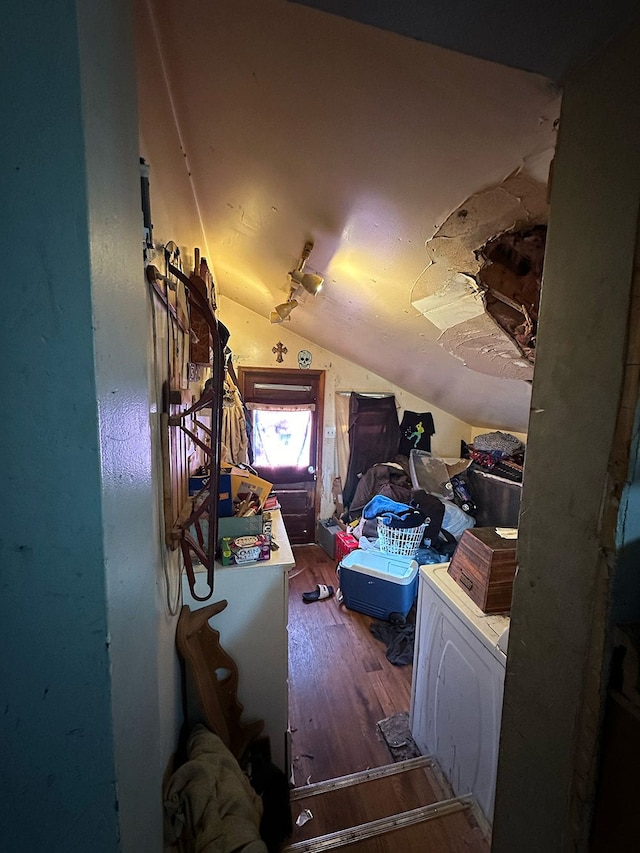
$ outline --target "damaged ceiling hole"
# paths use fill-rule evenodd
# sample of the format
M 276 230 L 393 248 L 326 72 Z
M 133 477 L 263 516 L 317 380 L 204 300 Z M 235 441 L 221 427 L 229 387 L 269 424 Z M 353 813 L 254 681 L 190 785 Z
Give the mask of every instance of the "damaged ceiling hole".
M 533 364 L 535 357 L 535 350 L 540 294 L 547 228 L 543 223 L 525 229 L 505 232 L 489 240 L 476 254 L 485 260 L 477 275 L 478 282 L 485 288 L 486 310 L 515 342 L 526 359 Z

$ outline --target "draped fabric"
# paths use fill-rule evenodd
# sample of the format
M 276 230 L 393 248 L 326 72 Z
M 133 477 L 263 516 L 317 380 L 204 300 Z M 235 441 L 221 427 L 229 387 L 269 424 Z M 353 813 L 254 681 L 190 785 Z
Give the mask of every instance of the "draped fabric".
M 336 444 L 337 471 L 340 479 L 340 490 L 342 493 L 342 484 L 346 483 L 349 457 L 349 402 L 350 394 L 340 393 L 336 393 L 335 402 Z
M 346 481 L 343 486 L 343 500 L 345 508 L 349 507 L 355 493 L 360 476 L 376 463 L 391 461 L 397 456 L 400 437 L 399 424 L 395 398 L 393 395 L 380 398 L 354 393 L 350 394 L 349 421 L 349 442 L 350 450 Z
M 225 351 L 226 359 L 226 374 L 235 387 L 241 404 L 244 409 L 245 430 L 247 441 L 247 448 L 246 455 L 248 464 L 252 466 L 254 457 L 253 450 L 252 421 L 251 416 L 245 404 L 239 391 L 239 382 L 233 364 L 233 360 L 231 350 L 227 347 Z
M 226 371 L 224 383 L 221 441 L 224 449 L 223 455 L 227 457 L 224 461 L 239 464 L 249 464 L 248 441 L 246 422 L 246 415 L 243 403 L 238 389 L 230 375 Z

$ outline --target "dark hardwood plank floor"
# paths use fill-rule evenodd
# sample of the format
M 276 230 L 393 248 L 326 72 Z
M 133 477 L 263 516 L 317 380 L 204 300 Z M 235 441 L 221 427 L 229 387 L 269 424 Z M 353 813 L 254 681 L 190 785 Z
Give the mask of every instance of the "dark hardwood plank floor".
M 379 720 L 410 709 L 412 666 L 395 666 L 386 659 L 384 645 L 373 637 L 369 629 L 372 618 L 340 606 L 336 598 L 305 604 L 301 595 L 321 582 L 338 588 L 335 564 L 319 546 L 295 546 L 296 567 L 291 571 L 289 590 L 289 699 L 293 780 L 296 787 L 394 763 L 392 756 L 376 725 Z M 442 778 L 426 767 L 390 777 L 299 799 L 292 803 L 293 820 L 308 806 L 313 815 L 311 822 L 295 828 L 289 843 L 296 843 L 440 801 L 453 796 Z M 348 845 L 345 850 L 361 853 L 489 853 L 489 843 L 472 810 L 468 809 Z
M 384 835 L 353 842 L 342 848 L 347 853 L 489 853 L 489 847 L 478 827 L 472 826 L 468 817 L 463 811 L 409 827 L 395 830 Z
M 421 807 L 443 799 L 432 784 L 424 768 L 420 768 L 390 777 L 372 780 L 347 788 L 330 791 L 316 796 L 302 797 L 297 800 L 293 811 L 298 813 L 307 807 L 313 813 L 314 819 L 295 831 L 295 841 L 308 839 L 315 836 L 320 825 L 323 833 L 333 832 Z
M 411 665 L 396 667 L 385 658 L 385 646 L 373 637 L 369 629 L 372 618 L 338 605 L 337 597 L 309 604 L 302 603 L 302 593 L 322 583 L 338 587 L 334 561 L 317 545 L 295 547 L 296 568 L 291 572 L 289 600 L 289 682 L 291 742 L 291 754 L 295 786 L 332 778 L 393 762 L 390 753 L 376 726 L 377 722 L 394 714 L 409 711 L 411 685 Z

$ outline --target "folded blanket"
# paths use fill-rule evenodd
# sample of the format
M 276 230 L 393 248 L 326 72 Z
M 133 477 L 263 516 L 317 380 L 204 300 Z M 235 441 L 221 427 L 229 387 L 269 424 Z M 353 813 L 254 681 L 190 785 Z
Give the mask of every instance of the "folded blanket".
M 515 436 L 509 433 L 504 433 L 500 431 L 478 434 L 473 441 L 473 446 L 477 451 L 488 452 L 498 451 L 507 456 L 512 456 L 523 451 L 525 446 L 523 442 Z

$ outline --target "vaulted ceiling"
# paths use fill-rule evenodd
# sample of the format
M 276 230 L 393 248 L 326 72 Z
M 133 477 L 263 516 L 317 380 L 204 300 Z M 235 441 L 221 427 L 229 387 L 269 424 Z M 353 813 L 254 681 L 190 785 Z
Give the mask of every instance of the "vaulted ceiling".
M 456 352 L 439 326 L 419 309 L 423 299 L 446 291 L 454 277 L 463 272 L 473 286 L 478 264 L 473 251 L 502 230 L 547 219 L 545 187 L 556 140 L 561 90 L 550 78 L 563 76 L 567 63 L 590 51 L 595 32 L 581 25 L 565 54 L 557 32 L 534 69 L 543 76 L 423 42 L 417 15 L 395 21 L 412 38 L 382 30 L 383 20 L 369 20 L 367 24 L 284 0 L 138 0 L 138 45 L 141 152 L 150 163 L 154 237 L 200 248 L 214 269 L 218 292 L 264 318 L 290 294 L 289 272 L 296 266 L 306 240 L 315 244 L 304 270 L 324 276 L 324 289 L 291 313 L 287 328 L 474 425 L 524 430 L 527 424 L 530 389 L 525 370 L 521 378 L 506 378 L 499 362 L 517 363 L 519 352 L 502 350 L 499 336 Z M 509 63 L 508 19 L 495 28 L 495 40 L 480 39 L 475 53 Z M 466 50 L 469 32 L 458 15 L 480 4 L 457 0 L 446 39 L 436 26 L 431 39 L 453 46 L 456 26 Z M 467 222 L 462 236 L 442 229 L 461 209 Z M 381 4 L 337 3 L 355 17 Z M 503 4 L 487 2 L 482 34 Z M 417 9 L 416 3 L 393 4 L 395 11 Z M 516 37 L 524 43 L 527 22 L 525 16 Z

